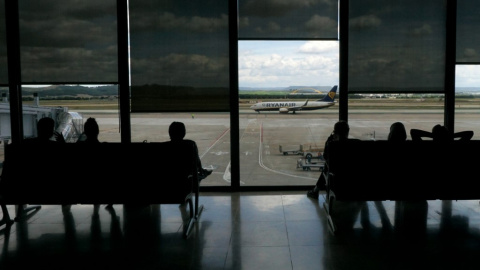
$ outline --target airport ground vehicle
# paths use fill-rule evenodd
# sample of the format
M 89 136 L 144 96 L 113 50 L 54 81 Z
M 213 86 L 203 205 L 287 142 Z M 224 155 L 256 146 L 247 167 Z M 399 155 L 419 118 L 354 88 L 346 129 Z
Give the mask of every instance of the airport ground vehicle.
M 313 148 L 310 146 L 308 150 L 303 151 L 303 155 L 305 159 L 319 158 L 323 158 L 323 149 L 317 148 Z
M 315 158 L 311 159 L 298 159 L 297 162 L 297 169 L 300 168 L 301 168 L 305 171 L 309 171 L 313 169 L 314 168 L 318 168 L 319 170 L 323 170 L 325 164 L 325 160 L 322 158 Z
M 298 148 L 294 146 L 291 146 L 287 148 L 282 147 L 282 145 L 279 145 L 279 151 L 284 155 L 290 155 L 288 154 L 295 155 L 303 155 L 303 145 L 299 145 Z
M 279 151 L 284 155 L 301 155 L 305 157 L 303 158 L 309 159 L 313 158 L 322 157 L 323 153 L 323 149 L 317 148 L 312 148 L 310 145 L 307 150 L 303 145 L 299 145 L 298 147 L 294 146 L 289 146 L 291 147 L 286 148 L 281 145 L 279 145 Z

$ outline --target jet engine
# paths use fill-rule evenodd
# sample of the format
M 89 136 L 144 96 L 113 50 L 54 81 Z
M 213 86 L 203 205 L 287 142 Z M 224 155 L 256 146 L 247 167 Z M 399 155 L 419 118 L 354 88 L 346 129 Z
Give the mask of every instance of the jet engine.
M 280 108 L 279 111 L 279 113 L 288 113 L 289 112 L 288 108 Z

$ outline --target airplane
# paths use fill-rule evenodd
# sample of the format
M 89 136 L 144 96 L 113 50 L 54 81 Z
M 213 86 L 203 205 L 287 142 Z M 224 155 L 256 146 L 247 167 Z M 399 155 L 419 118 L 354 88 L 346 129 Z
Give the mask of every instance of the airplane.
M 286 113 L 291 112 L 295 113 L 297 111 L 316 110 L 329 107 L 335 105 L 334 99 L 336 94 L 337 88 L 335 84 L 325 97 L 319 100 L 313 101 L 306 100 L 306 102 L 287 101 L 271 102 L 261 102 L 249 107 L 259 113 L 262 111 L 279 111 L 279 113 Z

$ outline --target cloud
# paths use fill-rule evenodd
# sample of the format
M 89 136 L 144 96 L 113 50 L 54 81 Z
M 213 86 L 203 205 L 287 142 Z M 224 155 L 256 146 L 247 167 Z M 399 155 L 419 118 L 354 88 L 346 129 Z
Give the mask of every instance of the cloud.
M 298 51 L 300 53 L 312 54 L 327 53 L 335 55 L 338 55 L 339 51 L 338 42 L 322 42 L 308 41 L 301 45 Z
M 56 0 L 43 0 L 41 1 L 19 1 L 19 6 L 20 16 L 24 18 L 28 17 L 29 19 L 38 21 L 47 20 L 51 20 L 57 18 L 72 18 L 76 20 L 87 20 L 98 19 L 99 16 L 104 17 L 116 17 L 116 1 L 110 0 L 104 0 L 100 1 L 96 0 L 72 1 Z M 93 9 L 96 12 L 92 12 Z
M 415 36 L 420 36 L 420 37 L 431 34 L 432 32 L 432 28 L 431 26 L 427 24 L 424 24 L 420 27 L 416 28 L 412 30 L 412 34 Z
M 271 52 L 260 48 L 256 50 L 254 49 L 240 50 L 239 57 L 239 82 L 241 86 L 249 86 L 282 87 L 293 85 L 333 85 L 338 82 L 338 42 L 312 41 L 308 42 L 273 42 L 269 44 L 264 42 L 258 43 L 258 47 L 271 48 Z M 253 47 L 252 43 L 246 44 Z M 301 53 L 301 51 L 306 52 L 310 54 Z
M 25 82 L 79 82 L 102 81 L 113 82 L 117 80 L 117 33 L 116 2 L 112 0 L 98 1 L 94 0 L 76 1 L 74 5 L 72 1 L 52 0 L 44 0 L 40 1 L 19 1 L 20 30 L 22 78 Z
M 382 21 L 381 19 L 374 15 L 364 15 L 366 16 L 362 16 L 350 19 L 349 25 L 351 29 L 364 29 L 375 28 L 381 25 Z
M 115 46 L 111 46 L 100 50 L 90 50 L 82 48 L 61 48 L 55 49 L 40 47 L 27 48 L 22 51 L 22 79 L 26 82 L 83 82 L 100 81 L 113 82 L 117 81 L 117 51 Z
M 274 22 L 268 22 L 266 27 L 264 28 L 260 27 L 256 27 L 255 30 L 256 33 L 273 33 L 280 32 L 282 29 L 280 25 Z
M 325 16 L 313 15 L 305 24 L 305 26 L 308 31 L 312 33 L 316 33 L 315 32 L 328 30 L 336 32 L 338 28 L 338 25 L 337 21 Z
M 132 73 L 132 84 L 138 85 L 149 84 L 164 84 L 175 85 L 194 86 L 198 87 L 209 86 L 228 87 L 229 64 L 228 57 L 218 57 L 214 58 L 198 54 L 178 54 L 172 53 L 163 57 L 143 59 L 132 59 L 132 72 L 139 71 L 139 73 Z
M 475 58 L 479 55 L 478 54 L 475 49 L 471 48 L 465 48 L 463 51 L 463 55 L 467 58 Z
M 249 26 L 250 25 L 250 21 L 248 17 L 240 17 L 239 20 L 239 28 L 242 29 L 240 28 L 245 28 Z
M 457 65 L 456 70 L 456 87 L 469 87 L 476 86 L 480 85 L 480 66 L 476 65 Z
M 319 3 L 330 3 L 330 1 L 318 0 L 264 0 L 260 1 L 256 0 L 246 0 L 240 2 L 239 11 L 241 16 L 269 17 L 281 17 L 294 10 L 307 7 L 311 7 Z
M 99 45 L 100 44 L 116 44 L 116 35 L 117 33 L 115 21 L 106 22 L 102 24 L 97 24 L 92 22 L 80 20 L 63 20 L 52 19 L 45 21 L 22 21 L 20 26 L 21 40 L 21 45 L 28 47 L 50 47 L 54 48 L 77 47 L 83 47 L 95 44 Z
M 221 14 L 220 17 L 208 17 L 194 16 L 190 17 L 182 16 L 178 16 L 170 12 L 165 12 L 154 16 L 141 16 L 135 17 L 135 20 L 131 20 L 133 29 L 137 31 L 159 31 L 157 30 L 177 32 L 177 31 L 195 33 L 209 33 L 228 29 L 228 16 L 225 14 Z

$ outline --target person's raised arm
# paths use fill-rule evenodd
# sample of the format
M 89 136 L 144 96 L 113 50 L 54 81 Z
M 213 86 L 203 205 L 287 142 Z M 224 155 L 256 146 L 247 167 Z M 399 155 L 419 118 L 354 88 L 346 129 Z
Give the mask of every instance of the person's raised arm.
M 460 141 L 465 141 L 469 140 L 473 137 L 474 133 L 473 131 L 461 131 L 463 132 L 458 132 L 453 134 L 453 138 L 455 139 L 459 138 Z
M 427 131 L 416 129 L 411 129 L 410 132 L 410 136 L 411 134 L 412 141 L 420 141 L 425 137 L 429 138 L 433 138 L 433 137 L 432 133 Z
M 421 141 L 423 137 L 424 138 L 433 138 L 433 137 L 432 133 L 424 130 L 412 128 L 411 130 L 410 128 L 410 136 L 412 137 L 412 141 Z

